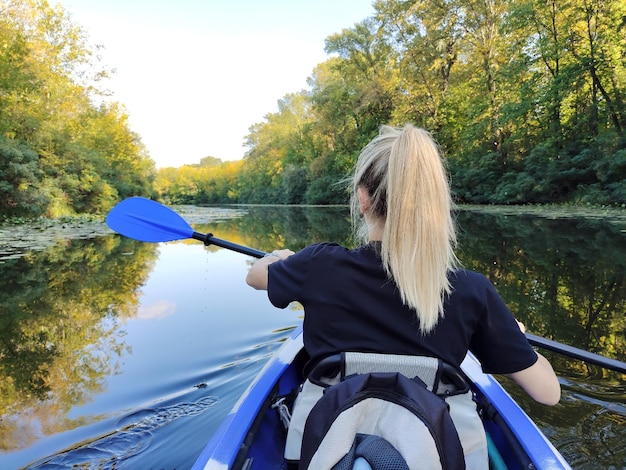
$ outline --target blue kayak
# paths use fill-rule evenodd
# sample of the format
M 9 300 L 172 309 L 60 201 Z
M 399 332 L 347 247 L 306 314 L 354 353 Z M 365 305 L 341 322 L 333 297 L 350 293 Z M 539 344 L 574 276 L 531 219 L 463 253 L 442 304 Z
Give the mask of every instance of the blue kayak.
M 260 372 L 220 426 L 195 463 L 193 470 L 258 469 L 276 469 L 287 468 L 283 456 L 285 441 L 285 430 L 276 410 L 272 409 L 271 405 L 275 397 L 288 394 L 303 381 L 300 371 L 305 355 L 303 348 L 301 326 L 292 333 L 277 353 Z M 483 373 L 477 360 L 469 354 L 462 364 L 462 369 L 469 380 L 472 388 L 487 412 L 483 414 L 483 423 L 488 436 L 490 463 L 492 469 L 570 469 L 569 464 L 521 408 L 492 376 Z

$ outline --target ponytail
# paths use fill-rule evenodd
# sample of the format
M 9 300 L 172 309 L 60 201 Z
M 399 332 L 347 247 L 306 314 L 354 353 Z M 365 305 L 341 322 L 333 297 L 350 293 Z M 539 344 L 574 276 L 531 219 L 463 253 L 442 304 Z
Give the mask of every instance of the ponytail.
M 456 238 L 451 212 L 452 204 L 447 176 L 436 144 L 428 132 L 407 124 L 402 130 L 383 126 L 380 135 L 365 148 L 358 159 L 353 184 L 353 194 L 360 186 L 366 189 L 370 198 L 369 214 L 373 220 L 383 224 L 381 256 L 384 268 L 396 284 L 403 302 L 416 311 L 421 332 L 425 334 L 431 331 L 443 314 L 443 297 L 451 292 L 447 273 L 456 267 L 457 259 L 454 253 Z M 354 221 L 358 202 L 353 196 L 352 211 Z M 364 236 L 365 226 L 361 225 L 360 235 Z

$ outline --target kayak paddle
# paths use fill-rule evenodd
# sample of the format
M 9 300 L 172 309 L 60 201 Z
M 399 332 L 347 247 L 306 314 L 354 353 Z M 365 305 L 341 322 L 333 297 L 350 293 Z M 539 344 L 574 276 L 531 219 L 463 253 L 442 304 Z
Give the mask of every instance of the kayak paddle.
M 147 242 L 165 242 L 192 238 L 201 241 L 206 245 L 214 245 L 254 257 L 259 258 L 263 257 L 267 253 L 214 237 L 212 233 L 206 234 L 198 233 L 177 213 L 169 208 L 155 201 L 141 197 L 131 197 L 120 202 L 110 211 L 106 218 L 107 225 L 113 230 L 123 235 L 136 240 Z
M 579 360 L 605 368 L 626 374 L 626 363 L 571 346 L 564 344 L 529 333 L 525 333 L 527 339 L 531 345 L 536 346 L 551 351 Z
M 131 197 L 120 202 L 110 211 L 106 218 L 107 225 L 113 230 L 123 235 L 136 240 L 147 242 L 165 242 L 191 238 L 201 241 L 206 245 L 214 245 L 257 258 L 265 256 L 265 252 L 214 237 L 211 233 L 203 234 L 197 232 L 177 213 L 171 209 L 155 201 L 141 197 Z M 626 363 L 538 336 L 526 332 L 527 338 L 530 344 L 579 360 L 622 373 L 626 375 Z

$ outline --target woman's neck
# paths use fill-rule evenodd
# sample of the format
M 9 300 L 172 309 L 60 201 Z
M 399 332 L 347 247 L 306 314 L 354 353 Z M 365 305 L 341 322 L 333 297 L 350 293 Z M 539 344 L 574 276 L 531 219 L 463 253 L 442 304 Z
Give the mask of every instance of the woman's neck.
M 382 241 L 383 235 L 384 225 L 384 221 L 377 220 L 373 221 L 366 218 L 366 220 L 368 227 L 368 241 L 372 242 L 375 241 Z

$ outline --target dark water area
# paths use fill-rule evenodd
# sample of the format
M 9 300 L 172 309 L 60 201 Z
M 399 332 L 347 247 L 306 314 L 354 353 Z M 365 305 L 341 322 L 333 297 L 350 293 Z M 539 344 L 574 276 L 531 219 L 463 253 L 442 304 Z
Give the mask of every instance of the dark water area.
M 253 258 L 191 241 L 156 244 L 139 243 L 109 232 L 104 226 L 61 230 L 53 239 L 24 228 L 0 228 L 0 468 L 188 469 L 251 380 L 303 318 L 297 305 L 281 311 L 272 307 L 264 294 L 245 286 L 245 276 Z M 517 209 L 465 209 L 458 211 L 459 256 L 464 266 L 487 274 L 511 309 L 531 333 L 621 360 L 626 361 L 626 212 L 606 214 L 530 213 Z M 626 376 L 545 351 L 560 378 L 564 396 L 556 408 L 535 404 L 506 379 L 498 377 L 575 469 L 626 469 Z M 280 248 L 298 249 L 314 242 L 330 240 L 352 245 L 347 208 L 341 207 L 184 207 L 175 208 L 196 230 L 265 251 Z

